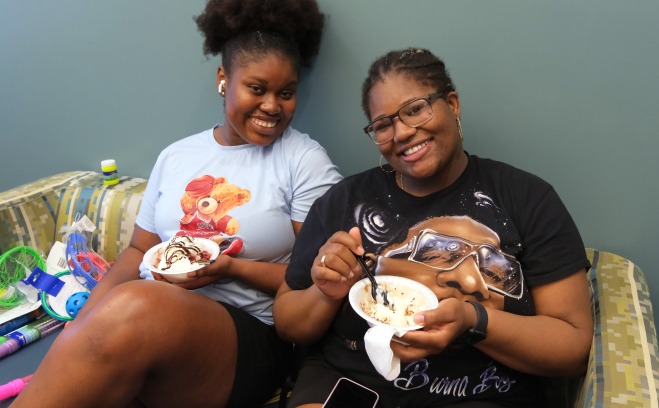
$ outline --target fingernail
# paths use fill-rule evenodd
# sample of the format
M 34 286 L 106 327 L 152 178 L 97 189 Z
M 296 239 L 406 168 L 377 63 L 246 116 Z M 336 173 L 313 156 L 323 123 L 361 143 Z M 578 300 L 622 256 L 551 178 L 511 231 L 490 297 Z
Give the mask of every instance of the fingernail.
M 356 275 L 351 271 L 349 275 L 349 278 L 352 278 Z
M 424 324 L 425 322 L 425 316 L 422 314 L 415 314 L 413 317 L 414 322 L 418 324 Z
M 341 276 L 340 281 L 343 282 L 347 281 L 347 278 L 345 276 Z

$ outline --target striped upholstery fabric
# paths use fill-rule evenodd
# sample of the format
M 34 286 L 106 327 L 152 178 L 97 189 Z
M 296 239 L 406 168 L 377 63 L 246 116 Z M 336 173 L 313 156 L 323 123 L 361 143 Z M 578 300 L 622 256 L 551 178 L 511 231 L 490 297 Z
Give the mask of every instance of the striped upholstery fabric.
M 108 261 L 113 261 L 119 252 L 128 245 L 146 183 L 144 179 L 132 177 L 122 177 L 119 184 L 112 186 L 103 186 L 103 174 L 89 171 L 78 171 L 58 174 L 0 193 L 0 253 L 21 245 L 30 246 L 47 255 L 54 242 L 62 239 L 61 227 L 72 223 L 76 219 L 86 214 L 98 227 L 91 247 Z
M 129 244 L 137 215 L 146 184 L 146 179 L 131 177 L 121 177 L 118 184 L 111 186 L 103 186 L 103 175 L 99 173 L 93 173 L 77 180 L 60 191 L 57 215 L 55 221 L 55 240 L 61 240 L 63 235 L 60 231 L 61 227 L 70 225 L 84 214 L 96 225 L 97 229 L 92 242 L 92 246 L 97 253 L 109 261 L 115 260 L 118 254 Z
M 620 256 L 606 252 L 588 249 L 588 254 L 593 266 L 589 272 L 595 324 L 595 333 L 587 373 L 574 407 L 659 407 L 659 356 L 656 330 L 653 319 L 653 313 L 648 286 L 643 273 L 634 263 Z
M 30 246 L 47 255 L 53 243 L 55 231 L 54 223 L 59 199 L 59 192 L 62 187 L 85 175 L 85 172 L 69 172 L 59 174 L 38 180 L 0 193 L 0 252 L 5 252 L 16 246 Z

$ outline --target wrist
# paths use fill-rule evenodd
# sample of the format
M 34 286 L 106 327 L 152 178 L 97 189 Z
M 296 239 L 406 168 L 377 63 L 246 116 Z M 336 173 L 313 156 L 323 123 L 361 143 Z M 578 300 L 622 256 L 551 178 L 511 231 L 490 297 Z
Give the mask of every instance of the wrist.
M 471 304 L 469 305 L 475 310 L 476 318 L 472 325 L 464 332 L 455 339 L 456 343 L 471 345 L 473 345 L 486 338 L 488 322 L 488 315 L 487 311 L 481 303 L 468 300 L 464 302 Z
M 215 282 L 220 282 L 226 279 L 240 279 L 240 271 L 235 269 L 241 267 L 234 263 L 234 258 L 228 255 L 224 255 L 220 254 L 211 265 L 213 266 L 213 274 L 215 277 Z
M 309 289 L 313 289 L 317 301 L 330 305 L 334 305 L 342 303 L 346 297 L 345 295 L 341 296 L 333 296 L 325 291 L 318 283 L 314 283 Z
M 221 258 L 222 263 L 221 265 L 222 279 L 230 278 L 234 279 L 238 278 L 235 268 L 236 268 L 234 261 L 236 260 L 232 256 L 226 255 L 219 255 L 222 259 Z

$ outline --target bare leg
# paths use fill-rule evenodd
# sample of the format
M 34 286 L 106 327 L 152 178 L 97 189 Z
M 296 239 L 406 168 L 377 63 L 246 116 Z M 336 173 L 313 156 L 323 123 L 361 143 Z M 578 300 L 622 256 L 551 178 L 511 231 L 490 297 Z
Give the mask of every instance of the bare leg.
M 29 384 L 14 402 L 11 407 L 112 407 L 131 406 L 136 399 L 146 406 L 169 407 L 224 406 L 233 386 L 237 353 L 237 344 L 235 327 L 227 311 L 215 301 L 169 284 L 151 281 L 133 281 L 115 287 L 90 310 L 61 332 Z

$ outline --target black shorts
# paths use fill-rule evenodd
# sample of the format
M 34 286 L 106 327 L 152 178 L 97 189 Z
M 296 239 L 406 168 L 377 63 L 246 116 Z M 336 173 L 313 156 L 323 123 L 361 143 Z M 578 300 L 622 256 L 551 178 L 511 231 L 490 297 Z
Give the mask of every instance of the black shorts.
M 315 355 L 307 358 L 297 377 L 295 385 L 291 396 L 288 401 L 288 407 L 295 407 L 306 404 L 322 404 L 330 393 L 336 383 L 341 376 L 341 374 Z
M 263 322 L 246 312 L 229 304 L 220 302 L 230 314 L 234 322 L 237 334 L 238 353 L 235 378 L 233 388 L 226 408 L 243 408 L 260 407 L 273 396 L 276 389 L 282 386 L 288 374 L 292 357 L 293 345 L 280 339 L 274 327 Z

